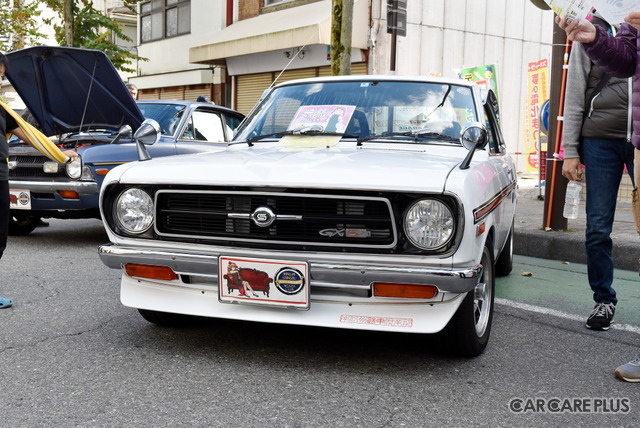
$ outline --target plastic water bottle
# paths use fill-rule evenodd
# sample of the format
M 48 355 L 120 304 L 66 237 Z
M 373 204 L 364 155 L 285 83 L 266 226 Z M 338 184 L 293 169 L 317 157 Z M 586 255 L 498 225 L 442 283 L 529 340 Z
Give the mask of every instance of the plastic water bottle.
M 581 197 L 582 185 L 580 182 L 574 181 L 569 181 L 566 189 L 565 202 L 563 212 L 563 216 L 568 219 L 577 219 L 578 217 L 580 201 Z

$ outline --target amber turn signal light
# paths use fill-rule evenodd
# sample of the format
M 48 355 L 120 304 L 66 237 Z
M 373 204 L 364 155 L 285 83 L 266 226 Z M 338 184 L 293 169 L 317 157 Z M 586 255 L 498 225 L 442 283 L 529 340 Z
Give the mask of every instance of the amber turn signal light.
M 79 199 L 79 195 L 76 191 L 66 190 L 61 190 L 58 192 L 62 198 L 67 199 Z
M 375 282 L 373 285 L 373 294 L 377 297 L 388 297 L 409 298 L 430 299 L 434 297 L 438 294 L 438 289 L 435 285 L 413 284 L 389 283 Z
M 125 271 L 129 276 L 161 280 L 174 280 L 178 279 L 178 275 L 170 268 L 166 266 L 135 264 L 129 263 L 125 265 Z

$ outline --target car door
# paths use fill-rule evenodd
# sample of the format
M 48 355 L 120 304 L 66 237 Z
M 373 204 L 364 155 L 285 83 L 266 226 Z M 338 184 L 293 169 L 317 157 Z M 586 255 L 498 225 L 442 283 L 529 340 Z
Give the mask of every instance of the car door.
M 506 145 L 503 138 L 500 127 L 498 103 L 493 92 L 489 92 L 484 102 L 485 123 L 489 132 L 488 137 L 489 162 L 495 173 L 497 186 L 494 190 L 496 199 L 501 201 L 496 211 L 496 239 L 495 243 L 501 245 L 507 237 L 512 225 L 512 219 L 515 212 L 516 196 L 516 172 L 514 163 L 511 157 L 506 153 Z

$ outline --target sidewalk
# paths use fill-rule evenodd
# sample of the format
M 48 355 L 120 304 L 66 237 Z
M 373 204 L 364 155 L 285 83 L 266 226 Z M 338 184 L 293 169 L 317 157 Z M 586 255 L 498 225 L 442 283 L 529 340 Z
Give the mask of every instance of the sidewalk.
M 577 220 L 568 220 L 568 231 L 544 231 L 543 225 L 545 204 L 544 200 L 537 199 L 540 191 L 537 185 L 537 180 L 519 178 L 517 192 L 518 198 L 515 219 L 514 242 L 514 254 L 586 264 L 585 241 L 585 232 L 586 220 L 584 200 Z M 630 203 L 618 201 L 612 236 L 614 264 L 615 268 L 624 270 L 637 271 L 640 267 L 640 237 L 636 231 Z M 544 186 L 541 193 L 544 198 L 545 191 Z M 555 202 L 563 204 L 563 200 Z

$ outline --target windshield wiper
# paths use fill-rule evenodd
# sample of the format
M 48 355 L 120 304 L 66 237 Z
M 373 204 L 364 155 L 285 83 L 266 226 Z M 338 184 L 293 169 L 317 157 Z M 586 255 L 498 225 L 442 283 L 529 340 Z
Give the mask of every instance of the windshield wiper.
M 455 142 L 460 141 L 458 139 L 442 133 L 434 132 L 430 129 L 419 129 L 419 130 L 396 132 L 387 132 L 380 134 L 363 137 L 358 139 L 357 145 L 361 146 L 363 142 L 388 138 L 389 139 L 396 137 L 402 137 L 406 139 L 410 139 L 415 141 L 419 141 L 425 139 L 437 139 Z
M 424 128 L 420 129 L 411 131 L 411 135 L 418 137 L 434 138 L 446 140 L 451 141 L 459 141 L 459 138 L 453 137 L 449 135 L 438 132 L 434 132 L 431 128 Z
M 252 147 L 254 142 L 269 138 L 280 138 L 286 136 L 298 135 L 311 136 L 336 136 L 350 138 L 357 138 L 357 135 L 348 134 L 337 132 L 325 132 L 321 130 L 314 128 L 305 128 L 297 130 L 291 130 L 283 131 L 275 133 L 267 134 L 257 136 L 246 139 L 246 143 Z

